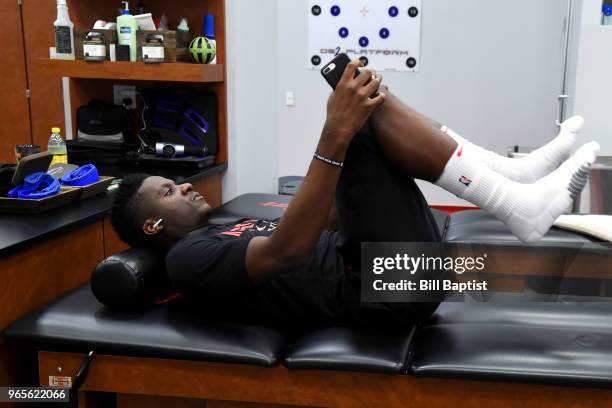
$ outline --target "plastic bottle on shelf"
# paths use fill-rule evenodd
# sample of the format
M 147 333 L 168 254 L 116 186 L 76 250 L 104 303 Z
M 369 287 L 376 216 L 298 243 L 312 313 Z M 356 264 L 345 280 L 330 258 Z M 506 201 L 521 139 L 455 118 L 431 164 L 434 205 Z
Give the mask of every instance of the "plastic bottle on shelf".
M 128 1 L 121 2 L 125 5 L 125 9 L 122 10 L 122 14 L 117 17 L 117 24 L 118 44 L 123 45 L 128 45 L 130 48 L 130 62 L 137 62 L 137 35 L 138 23 L 130 11 Z
M 185 32 L 185 33 L 189 32 L 189 27 L 188 22 L 186 17 L 182 17 L 178 26 L 177 27 L 176 31 L 178 31 Z
M 140 0 L 138 3 L 137 7 L 136 11 L 137 10 L 136 14 L 138 15 L 148 13 L 146 5 L 143 0 Z
M 47 151 L 52 154 L 53 154 L 53 158 L 51 164 L 52 165 L 59 163 L 67 164 L 67 148 L 66 144 L 64 140 L 61 136 L 61 129 L 57 127 L 54 127 L 48 141 Z
M 164 14 L 162 14 L 161 18 L 160 16 L 160 21 L 158 26 L 158 30 L 161 31 L 169 31 L 169 26 L 168 17 Z
M 66 0 L 57 0 L 57 18 L 54 23 L 55 39 L 55 51 L 54 58 L 56 59 L 75 60 L 74 40 L 74 25 L 70 18 Z
M 188 47 L 190 43 L 192 37 L 190 33 L 190 29 L 188 23 L 187 17 L 182 17 L 179 24 L 176 29 L 176 37 L 177 47 Z
M 604 25 L 612 25 L 612 4 L 603 4 L 602 8 L 602 12 L 603 16 L 602 23 Z
M 204 21 L 204 37 L 210 41 L 214 42 L 214 48 L 216 49 L 215 29 L 214 16 L 213 14 L 206 14 Z M 217 58 L 216 53 L 213 59 L 209 64 L 217 64 Z

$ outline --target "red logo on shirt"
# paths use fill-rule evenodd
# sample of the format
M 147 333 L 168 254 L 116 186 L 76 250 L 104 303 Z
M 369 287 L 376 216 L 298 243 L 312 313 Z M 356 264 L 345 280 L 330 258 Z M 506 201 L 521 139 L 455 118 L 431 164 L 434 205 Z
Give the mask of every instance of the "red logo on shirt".
M 253 229 L 255 226 L 256 221 L 252 220 L 237 224 L 231 229 L 227 231 L 221 233 L 218 235 L 224 235 L 236 237 L 239 237 L 246 231 Z
M 270 202 L 267 202 L 263 203 L 259 203 L 260 206 L 268 208 L 277 208 L 286 209 L 288 208 L 288 204 L 286 203 Z
M 161 305 L 173 302 L 182 299 L 182 295 L 178 293 L 169 295 L 166 296 L 158 297 L 154 302 L 155 305 Z
M 457 153 L 457 157 L 461 157 L 463 153 L 463 147 L 462 145 Z

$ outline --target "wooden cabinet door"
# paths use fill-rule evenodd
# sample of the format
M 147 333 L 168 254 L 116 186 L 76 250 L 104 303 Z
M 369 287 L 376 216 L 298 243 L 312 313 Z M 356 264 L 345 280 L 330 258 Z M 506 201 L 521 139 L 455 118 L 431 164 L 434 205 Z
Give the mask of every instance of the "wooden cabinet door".
M 0 0 L 0 39 L 0 53 L 2 60 L 0 64 L 0 111 L 2 119 L 0 123 L 0 163 L 15 163 L 14 147 L 17 144 L 31 144 L 30 114 L 28 100 L 26 94 L 27 86 L 26 69 L 23 43 L 21 15 L 20 7 L 16 0 Z

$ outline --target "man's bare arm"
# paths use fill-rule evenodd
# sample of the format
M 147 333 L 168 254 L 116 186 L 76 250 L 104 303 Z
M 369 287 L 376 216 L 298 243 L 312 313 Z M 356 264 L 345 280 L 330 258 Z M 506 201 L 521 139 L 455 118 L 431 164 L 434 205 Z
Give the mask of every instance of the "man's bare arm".
M 313 158 L 305 179 L 274 233 L 269 237 L 257 237 L 252 239 L 247 249 L 246 260 L 246 267 L 250 277 L 255 283 L 265 282 L 276 274 L 306 263 L 310 260 L 314 248 L 327 223 L 328 217 L 334 198 L 337 183 L 342 169 Z M 347 68 L 336 90 L 331 96 L 328 103 L 326 122 L 317 147 L 318 154 L 337 161 L 343 161 L 352 138 L 364 124 L 374 110 L 384 102 L 386 96 L 384 92 L 373 98 L 380 85 L 381 78 L 366 70 L 356 78 L 353 78 L 355 70 L 363 65 L 355 60 Z

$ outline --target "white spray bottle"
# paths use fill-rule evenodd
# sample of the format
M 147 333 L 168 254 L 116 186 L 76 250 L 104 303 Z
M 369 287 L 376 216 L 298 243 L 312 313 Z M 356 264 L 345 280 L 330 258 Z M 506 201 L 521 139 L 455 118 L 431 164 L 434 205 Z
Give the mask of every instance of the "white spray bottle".
M 57 0 L 57 18 L 54 23 L 55 37 L 56 53 L 54 58 L 58 59 L 71 60 L 75 60 L 74 39 L 74 23 L 70 20 L 68 8 L 66 0 Z

